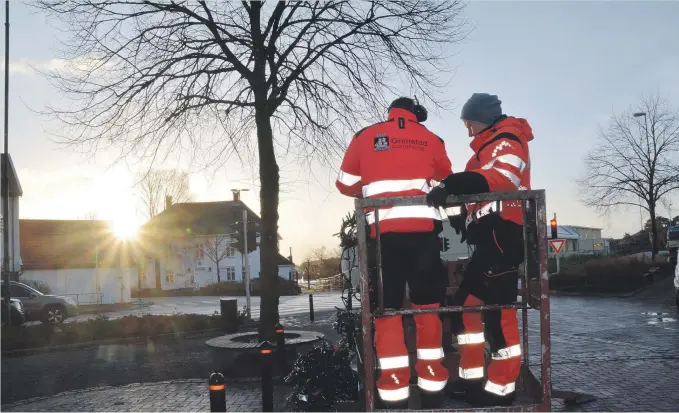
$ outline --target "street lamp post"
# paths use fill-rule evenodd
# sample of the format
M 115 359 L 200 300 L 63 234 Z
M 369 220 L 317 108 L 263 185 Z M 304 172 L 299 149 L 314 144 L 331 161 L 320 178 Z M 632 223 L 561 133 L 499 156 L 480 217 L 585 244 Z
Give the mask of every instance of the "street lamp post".
M 4 162 L 2 165 L 2 207 L 3 255 L 1 272 L 4 285 L 3 297 L 5 301 L 6 309 L 6 321 L 7 327 L 11 325 L 10 262 L 9 235 L 10 220 L 9 217 L 9 196 L 10 196 L 9 183 L 8 123 L 8 108 L 9 104 L 8 100 L 9 74 L 9 0 L 5 2 L 6 13 L 5 32 L 5 64 L 4 123 Z
M 247 208 L 243 203 L 243 211 L 242 215 L 243 225 L 243 236 L 244 242 L 242 254 L 243 276 L 246 299 L 246 316 L 249 321 L 251 318 L 251 302 L 250 287 L 249 264 L 249 258 L 247 232 L 247 225 L 248 219 L 247 212 Z M 249 191 L 249 189 L 232 189 L 233 197 L 234 201 L 240 201 L 240 192 L 245 191 Z

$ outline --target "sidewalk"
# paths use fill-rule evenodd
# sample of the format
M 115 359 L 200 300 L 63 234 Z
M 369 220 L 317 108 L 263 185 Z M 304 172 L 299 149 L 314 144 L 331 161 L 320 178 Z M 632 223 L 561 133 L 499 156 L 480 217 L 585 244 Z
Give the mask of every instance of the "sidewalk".
M 207 380 L 189 379 L 144 384 L 140 383 L 116 387 L 106 387 L 94 388 L 62 393 L 54 396 L 28 400 L 8 405 L 2 405 L 2 411 L 109 411 L 114 412 L 137 411 L 184 411 L 189 412 L 210 411 Z M 229 384 L 227 388 L 227 411 L 261 411 L 261 394 L 258 382 Z M 286 396 L 279 391 L 275 395 L 275 410 L 281 410 Z

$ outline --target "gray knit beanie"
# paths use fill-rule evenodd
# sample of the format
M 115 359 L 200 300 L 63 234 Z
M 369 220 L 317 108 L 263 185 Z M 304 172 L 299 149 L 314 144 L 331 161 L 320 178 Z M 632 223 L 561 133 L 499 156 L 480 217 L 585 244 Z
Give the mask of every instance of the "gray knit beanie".
M 478 122 L 483 124 L 490 125 L 498 118 L 503 115 L 502 114 L 501 102 L 496 95 L 492 95 L 485 93 L 474 93 L 463 106 L 461 114 L 461 119 L 464 120 Z

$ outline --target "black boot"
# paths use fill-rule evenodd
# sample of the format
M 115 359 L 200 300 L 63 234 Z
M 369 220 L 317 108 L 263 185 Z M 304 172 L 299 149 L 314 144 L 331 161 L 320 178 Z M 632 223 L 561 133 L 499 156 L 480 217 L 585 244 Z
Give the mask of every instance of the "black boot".
M 453 381 L 449 380 L 445 389 L 445 393 L 451 398 L 459 400 L 463 400 L 465 398 L 465 394 L 468 390 L 473 391 L 482 390 L 483 383 L 481 379 L 476 380 L 462 379 L 458 379 Z
M 441 408 L 445 401 L 445 392 L 443 391 L 431 392 L 420 389 L 420 394 L 421 408 L 425 410 L 432 410 Z

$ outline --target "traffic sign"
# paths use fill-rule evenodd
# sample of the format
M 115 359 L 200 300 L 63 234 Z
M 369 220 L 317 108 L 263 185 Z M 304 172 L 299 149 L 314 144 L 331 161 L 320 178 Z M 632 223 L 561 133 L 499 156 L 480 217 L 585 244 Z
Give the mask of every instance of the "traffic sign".
M 552 239 L 554 240 L 549 240 L 549 243 L 555 253 L 555 255 L 559 255 L 560 252 L 565 243 L 566 239 Z

